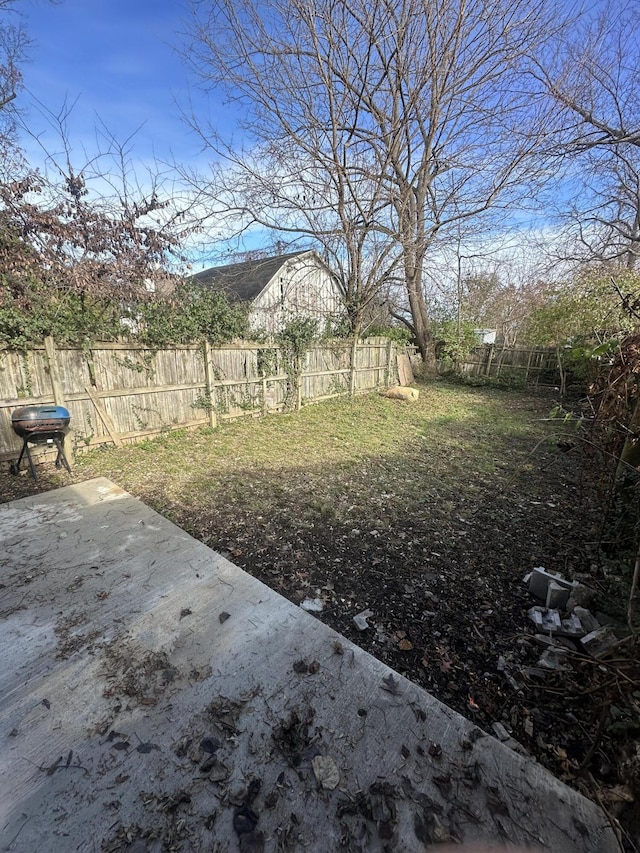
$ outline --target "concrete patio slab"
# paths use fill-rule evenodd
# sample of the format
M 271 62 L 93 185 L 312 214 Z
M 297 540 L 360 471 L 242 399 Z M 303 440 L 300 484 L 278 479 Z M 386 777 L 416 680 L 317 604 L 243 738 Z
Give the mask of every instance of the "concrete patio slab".
M 421 851 L 448 840 L 510 842 L 555 853 L 611 853 L 620 849 L 603 811 L 532 761 L 519 755 L 214 552 L 105 479 L 97 479 L 0 506 L 0 839 L 4 851 L 378 851 Z

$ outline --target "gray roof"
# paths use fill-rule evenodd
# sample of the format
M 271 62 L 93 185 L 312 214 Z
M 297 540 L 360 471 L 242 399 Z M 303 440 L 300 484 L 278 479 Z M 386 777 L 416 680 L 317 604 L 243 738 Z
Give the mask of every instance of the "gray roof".
M 211 286 L 224 292 L 229 300 L 233 302 L 251 302 L 259 295 L 287 261 L 306 254 L 310 254 L 309 249 L 260 259 L 214 267 L 204 270 L 190 277 L 190 281 L 207 286 Z

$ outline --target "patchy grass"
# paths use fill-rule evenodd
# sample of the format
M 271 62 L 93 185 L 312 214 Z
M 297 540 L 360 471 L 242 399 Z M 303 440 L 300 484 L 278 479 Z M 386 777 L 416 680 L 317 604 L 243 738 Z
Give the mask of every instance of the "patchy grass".
M 521 443 L 517 455 L 521 462 L 544 430 L 536 419 L 549 405 L 517 395 L 439 385 L 423 389 L 418 403 L 408 404 L 372 395 L 352 401 L 344 398 L 304 409 L 301 413 L 225 423 L 217 432 L 203 429 L 193 433 L 173 433 L 118 451 L 108 448 L 79 458 L 75 476 L 105 475 L 136 494 L 152 499 L 154 507 L 166 510 L 179 505 L 192 506 L 233 497 L 241 501 L 244 511 L 263 510 L 263 500 L 300 484 L 299 497 L 311 497 L 310 490 L 325 497 L 344 490 L 366 509 L 381 477 L 394 483 L 403 495 L 414 496 L 443 487 L 442 477 L 457 490 L 476 492 L 481 484 L 472 479 L 489 473 L 513 471 L 513 448 Z M 305 514 L 307 501 L 302 500 L 298 509 Z M 466 480 L 463 484 L 454 482 L 459 474 Z
M 488 730 L 494 720 L 507 724 L 517 739 L 556 773 L 582 787 L 585 754 L 595 777 L 604 747 L 589 759 L 589 748 L 598 724 L 597 668 L 583 665 L 575 676 L 551 673 L 543 680 L 525 673 L 540 657 L 525 615 L 532 603 L 521 579 L 535 564 L 568 573 L 588 571 L 596 550 L 584 545 L 599 512 L 577 452 L 559 453 L 547 415 L 554 402 L 546 396 L 438 383 L 422 387 L 418 402 L 406 403 L 372 395 L 306 407 L 300 413 L 224 423 L 220 429 L 170 433 L 138 445 L 92 452 L 76 460 L 73 478 L 108 477 L 298 604 L 309 596 L 325 603 L 320 618 Z M 29 476 L 2 479 L 0 498 L 6 500 L 37 490 Z M 69 479 L 48 467 L 42 474 L 42 489 L 66 483 Z M 352 617 L 365 608 L 373 611 L 369 629 L 359 632 Z M 608 770 L 611 784 L 618 771 Z

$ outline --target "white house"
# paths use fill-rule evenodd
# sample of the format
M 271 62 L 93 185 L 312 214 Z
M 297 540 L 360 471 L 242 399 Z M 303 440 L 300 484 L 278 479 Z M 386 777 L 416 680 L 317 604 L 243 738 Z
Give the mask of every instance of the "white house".
M 343 293 L 336 279 L 315 251 L 308 250 L 211 268 L 193 275 L 190 280 L 201 285 L 213 287 L 225 293 L 231 303 L 249 303 L 249 328 L 253 331 L 264 331 L 269 335 L 277 334 L 291 319 L 300 317 L 318 320 L 322 327 L 325 323 L 338 321 L 346 314 Z

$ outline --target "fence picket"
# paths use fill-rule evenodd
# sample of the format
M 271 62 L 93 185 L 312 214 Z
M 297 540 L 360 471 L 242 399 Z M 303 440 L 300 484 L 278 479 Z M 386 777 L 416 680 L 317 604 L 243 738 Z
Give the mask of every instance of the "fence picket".
M 54 344 L 52 339 L 24 354 L 0 348 L 0 460 L 16 459 L 22 444 L 11 428 L 11 409 L 23 405 L 42 405 L 63 399 L 71 415 L 71 431 L 67 442 L 78 452 L 102 444 L 114 444 L 114 435 L 125 444 L 172 429 L 215 425 L 224 419 L 282 411 L 287 401 L 288 376 L 283 373 L 276 346 L 239 341 L 216 348 L 201 345 L 183 346 L 157 352 L 130 344 L 95 342 L 83 349 Z M 396 362 L 397 346 L 385 338 L 371 338 L 361 342 L 342 340 L 324 342 L 311 347 L 292 402 L 295 407 L 345 394 L 372 390 L 398 382 Z M 275 352 L 265 368 L 264 353 Z M 51 367 L 55 358 L 55 376 Z

